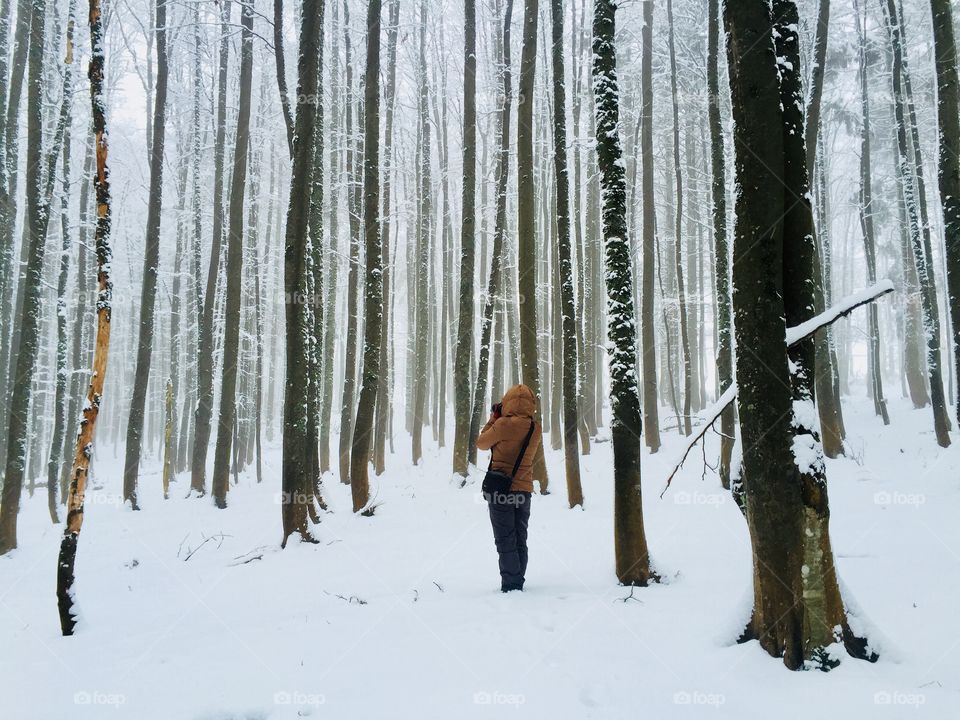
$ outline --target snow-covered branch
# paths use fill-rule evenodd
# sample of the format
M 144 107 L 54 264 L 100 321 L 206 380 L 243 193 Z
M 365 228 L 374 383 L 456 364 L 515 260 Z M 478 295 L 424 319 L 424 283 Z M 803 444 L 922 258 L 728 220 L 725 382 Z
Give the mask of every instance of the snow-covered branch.
M 892 280 L 885 279 L 877 283 L 845 297 L 842 301 L 802 323 L 786 330 L 786 345 L 790 347 L 811 336 L 818 330 L 832 324 L 842 317 L 849 315 L 852 311 L 877 299 L 895 290 Z M 660 495 L 661 499 L 669 487 L 673 478 L 680 469 L 691 451 L 720 417 L 725 409 L 736 400 L 737 386 L 734 381 L 705 413 L 705 421 L 700 431 L 689 438 L 679 454 L 678 459 L 673 463 L 664 488 Z

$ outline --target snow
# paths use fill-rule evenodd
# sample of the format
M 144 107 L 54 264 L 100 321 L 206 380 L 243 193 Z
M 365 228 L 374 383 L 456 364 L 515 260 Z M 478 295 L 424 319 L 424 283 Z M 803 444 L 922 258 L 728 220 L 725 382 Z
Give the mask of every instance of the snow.
M 134 513 L 120 504 L 122 449 L 98 445 L 92 486 L 79 546 L 76 593 L 83 621 L 73 639 L 60 637 L 53 580 L 61 528 L 49 524 L 43 492 L 23 501 L 19 549 L 0 559 L 0 669 L 3 717 L 31 720 L 105 718 L 226 720 L 233 717 L 281 720 L 300 717 L 363 718 L 767 718 L 772 707 L 790 707 L 789 717 L 948 718 L 960 702 L 960 615 L 955 611 L 960 559 L 960 448 L 938 449 L 927 410 L 915 410 L 899 399 L 890 400 L 891 426 L 882 426 L 860 386 L 860 398 L 845 400 L 849 456 L 826 461 L 831 503 L 831 532 L 843 590 L 856 629 L 867 632 L 882 658 L 875 665 L 846 658 L 835 671 L 791 673 L 754 643 L 734 644 L 752 606 L 750 539 L 736 504 L 694 452 L 662 500 L 657 497 L 683 438 L 664 427 L 662 452 L 643 456 L 645 528 L 655 566 L 666 582 L 632 592 L 617 585 L 613 571 L 611 445 L 599 442 L 582 461 L 585 510 L 566 509 L 561 453 L 546 449 L 554 493 L 533 499 L 527 591 L 499 594 L 496 558 L 485 508 L 478 496 L 478 473 L 463 490 L 449 482 L 449 451 L 428 447 L 422 466 L 410 468 L 402 438 L 383 478 L 371 479 L 379 507 L 373 519 L 351 514 L 349 489 L 328 476 L 325 492 L 332 508 L 318 528 L 319 545 L 294 544 L 280 551 L 279 445 L 268 446 L 261 486 L 244 473 L 222 512 L 207 498 L 186 500 L 190 474 L 182 474 L 163 501 L 158 458 L 145 458 L 140 486 L 142 510 Z M 719 437 L 707 434 L 707 459 L 716 458 Z

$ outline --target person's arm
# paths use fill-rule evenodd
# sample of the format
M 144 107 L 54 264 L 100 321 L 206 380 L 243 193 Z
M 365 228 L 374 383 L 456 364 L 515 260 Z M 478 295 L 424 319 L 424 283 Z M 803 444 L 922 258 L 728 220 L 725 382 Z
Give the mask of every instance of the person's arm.
M 498 418 L 492 415 L 483 428 L 477 440 L 476 445 L 478 450 L 488 450 L 493 447 L 496 443 L 500 441 L 499 433 L 499 429 L 496 424 Z

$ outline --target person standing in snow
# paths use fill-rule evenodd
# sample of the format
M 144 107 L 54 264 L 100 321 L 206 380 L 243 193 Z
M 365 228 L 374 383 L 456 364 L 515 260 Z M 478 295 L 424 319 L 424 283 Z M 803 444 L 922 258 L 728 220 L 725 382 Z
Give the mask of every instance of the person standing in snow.
M 481 431 L 476 444 L 479 450 L 491 450 L 491 460 L 484 486 L 484 495 L 487 500 L 499 562 L 502 592 L 523 589 L 528 558 L 527 539 L 533 487 L 533 462 L 543 434 L 539 424 L 534 420 L 537 402 L 533 392 L 526 385 L 520 384 L 509 389 L 503 397 L 502 402 L 494 406 L 490 418 Z M 495 486 L 497 481 L 503 484 L 499 487 Z

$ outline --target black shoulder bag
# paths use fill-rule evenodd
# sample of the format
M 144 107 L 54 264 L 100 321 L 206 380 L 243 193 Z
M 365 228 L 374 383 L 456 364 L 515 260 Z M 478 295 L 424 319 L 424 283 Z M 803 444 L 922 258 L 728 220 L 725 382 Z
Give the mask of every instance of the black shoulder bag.
M 491 453 L 491 461 L 482 483 L 482 492 L 485 500 L 490 503 L 495 495 L 501 495 L 509 492 L 514 478 L 519 468 L 535 429 L 535 422 L 531 421 L 530 428 L 524 440 L 512 471 L 511 475 L 492 469 L 492 449 Z

